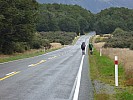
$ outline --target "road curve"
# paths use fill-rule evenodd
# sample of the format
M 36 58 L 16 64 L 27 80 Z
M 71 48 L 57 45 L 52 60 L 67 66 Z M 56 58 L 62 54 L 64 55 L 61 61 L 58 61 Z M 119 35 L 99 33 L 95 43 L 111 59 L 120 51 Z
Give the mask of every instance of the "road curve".
M 6 63 L 1 63 L 0 66 L 0 100 L 73 100 L 73 96 L 75 91 L 76 81 L 77 76 L 81 61 L 82 57 L 80 46 L 83 41 L 87 44 L 89 40 L 89 37 L 95 33 L 90 33 L 89 35 L 81 36 L 74 46 L 68 46 L 58 50 L 42 55 L 30 58 L 20 60 Z M 78 96 L 78 100 L 93 100 L 93 90 L 89 74 L 88 73 L 88 54 L 86 54 L 84 58 L 80 84 L 80 87 Z

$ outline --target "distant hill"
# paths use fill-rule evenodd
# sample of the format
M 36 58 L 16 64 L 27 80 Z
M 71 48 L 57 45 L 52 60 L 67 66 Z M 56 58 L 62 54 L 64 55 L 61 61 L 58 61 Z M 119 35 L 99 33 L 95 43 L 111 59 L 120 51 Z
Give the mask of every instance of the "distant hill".
M 75 5 L 76 4 L 82 6 L 82 7 L 87 9 L 88 10 L 89 10 L 93 13 L 97 13 L 106 8 L 113 7 L 122 7 L 131 8 L 132 10 L 133 6 L 133 0 L 36 0 L 40 3 L 55 3 L 70 4 Z

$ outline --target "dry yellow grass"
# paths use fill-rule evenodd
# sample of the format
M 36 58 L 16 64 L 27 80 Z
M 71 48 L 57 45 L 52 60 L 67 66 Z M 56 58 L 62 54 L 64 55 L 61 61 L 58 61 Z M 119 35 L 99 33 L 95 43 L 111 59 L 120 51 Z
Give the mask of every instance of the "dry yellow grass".
M 37 53 L 37 52 L 44 51 L 44 48 L 40 48 L 42 49 L 37 49 L 39 50 L 35 49 L 28 50 L 23 53 L 15 53 L 11 55 L 8 55 L 0 54 L 0 59 L 4 59 L 14 57 L 18 55 L 27 55 Z M 50 49 L 57 49 L 62 47 L 63 46 L 59 43 L 50 43 L 51 47 Z
M 99 42 L 101 43 L 94 43 L 94 47 L 98 50 L 100 50 L 101 47 L 102 49 L 102 54 L 109 56 L 111 59 L 114 59 L 115 56 L 118 56 L 118 60 L 124 67 L 127 81 L 126 84 L 129 85 L 133 85 L 133 50 L 130 50 L 126 48 L 122 49 L 118 48 L 102 48 L 102 47 L 104 44 L 104 42 Z
M 11 55 L 8 55 L 0 54 L 0 58 L 7 58 L 18 55 L 25 54 L 29 54 L 37 52 L 38 52 L 42 49 L 35 50 L 37 49 L 30 49 L 32 50 L 28 50 L 23 53 L 15 53 Z
M 60 48 L 62 47 L 61 43 L 50 43 L 51 47 L 51 49 L 55 49 Z

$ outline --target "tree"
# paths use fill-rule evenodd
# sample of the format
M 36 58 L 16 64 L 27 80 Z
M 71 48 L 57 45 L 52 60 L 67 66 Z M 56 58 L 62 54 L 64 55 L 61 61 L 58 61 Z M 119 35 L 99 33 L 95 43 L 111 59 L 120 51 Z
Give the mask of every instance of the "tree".
M 79 18 L 82 18 L 86 20 L 87 24 L 85 29 L 88 31 L 90 31 L 92 29 L 93 25 L 91 24 L 93 24 L 92 17 L 93 19 L 93 14 L 89 11 L 77 5 L 72 5 L 56 4 L 40 4 L 39 13 L 39 22 L 37 24 L 37 30 L 40 31 L 63 31 L 78 32 L 76 33 L 80 32 L 80 26 L 78 22 Z
M 101 11 L 100 13 L 96 14 L 94 26 L 94 29 L 99 33 L 111 33 L 118 27 L 124 29 L 122 30 L 131 31 L 133 28 L 132 28 L 133 26 L 132 22 L 133 20 L 133 10 L 131 9 L 121 7 L 123 8 L 116 8 L 118 7 L 114 8 L 112 7 Z
M 61 31 L 72 32 L 77 32 L 78 34 L 79 30 L 79 26 L 77 22 L 75 22 L 77 21 L 72 18 L 66 17 L 64 18 L 62 18 L 59 22 L 59 26 L 61 30 Z
M 86 19 L 82 18 L 81 18 L 77 20 L 79 21 L 78 22 L 80 26 L 80 32 L 82 36 L 84 34 L 84 30 L 88 27 L 88 23 Z
M 34 36 L 35 29 L 34 25 L 36 17 L 37 3 L 35 0 L 1 0 L 0 3 L 1 4 L 0 9 L 1 14 L 0 21 L 3 25 L 3 27 L 1 27 L 0 32 L 1 43 L 0 44 L 1 49 L 0 49 L 2 53 L 9 54 L 15 52 L 15 48 L 16 42 L 24 42 L 28 43 L 28 42 L 32 41 L 32 40 Z

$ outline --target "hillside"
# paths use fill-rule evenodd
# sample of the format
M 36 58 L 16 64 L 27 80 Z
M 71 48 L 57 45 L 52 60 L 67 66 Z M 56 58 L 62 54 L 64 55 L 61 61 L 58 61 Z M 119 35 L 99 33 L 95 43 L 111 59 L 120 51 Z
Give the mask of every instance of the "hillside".
M 133 9 L 123 8 L 125 7 L 119 8 L 118 7 L 116 8 L 110 7 L 112 8 L 106 9 L 101 11 L 100 13 L 96 14 L 96 19 L 94 25 L 94 29 L 97 33 L 101 34 L 99 33 L 111 33 L 118 27 L 124 30 L 129 31 L 133 31 L 133 22 L 132 24 L 133 20 Z
M 44 46 L 50 47 L 49 42 L 52 42 L 44 38 L 39 34 L 36 33 L 39 32 L 47 32 L 51 31 L 53 34 L 57 31 L 60 33 L 64 33 L 60 35 L 64 35 L 65 36 L 69 34 L 64 34 L 66 32 L 70 32 L 77 33 L 77 35 L 81 34 L 81 35 L 85 33 L 86 32 L 92 31 L 96 31 L 98 34 L 111 33 L 118 27 L 124 30 L 125 31 L 133 31 L 133 9 L 123 8 L 113 8 L 113 7 L 103 10 L 99 13 L 95 14 L 91 13 L 89 10 L 85 9 L 78 5 L 74 5 L 58 4 L 57 3 L 51 4 L 38 4 L 37 2 L 27 1 L 25 0 L 25 2 L 13 1 L 10 3 L 7 1 L 2 0 L 1 3 L 4 6 L 1 6 L 0 13 L 1 11 L 0 18 L 0 35 L 1 33 L 0 42 L 0 53 L 9 54 L 11 54 L 15 52 L 23 52 L 30 49 L 38 49 Z M 55 40 L 65 45 L 66 41 L 58 40 L 58 38 Z M 68 40 L 72 40 L 74 38 L 68 36 Z
M 88 10 L 89 10 L 93 13 L 97 13 L 106 8 L 113 7 L 120 7 L 133 8 L 133 1 L 131 0 L 36 0 L 40 3 L 55 3 L 70 4 L 75 5 L 76 4 L 82 6 L 82 7 L 87 9 Z
M 77 5 L 73 5 L 57 4 L 41 4 L 39 8 L 39 13 L 37 27 L 37 31 L 41 32 L 42 31 L 46 31 L 44 32 L 51 31 L 59 31 L 74 32 L 84 34 L 84 31 L 91 31 L 92 29 L 93 14 L 89 11 Z

